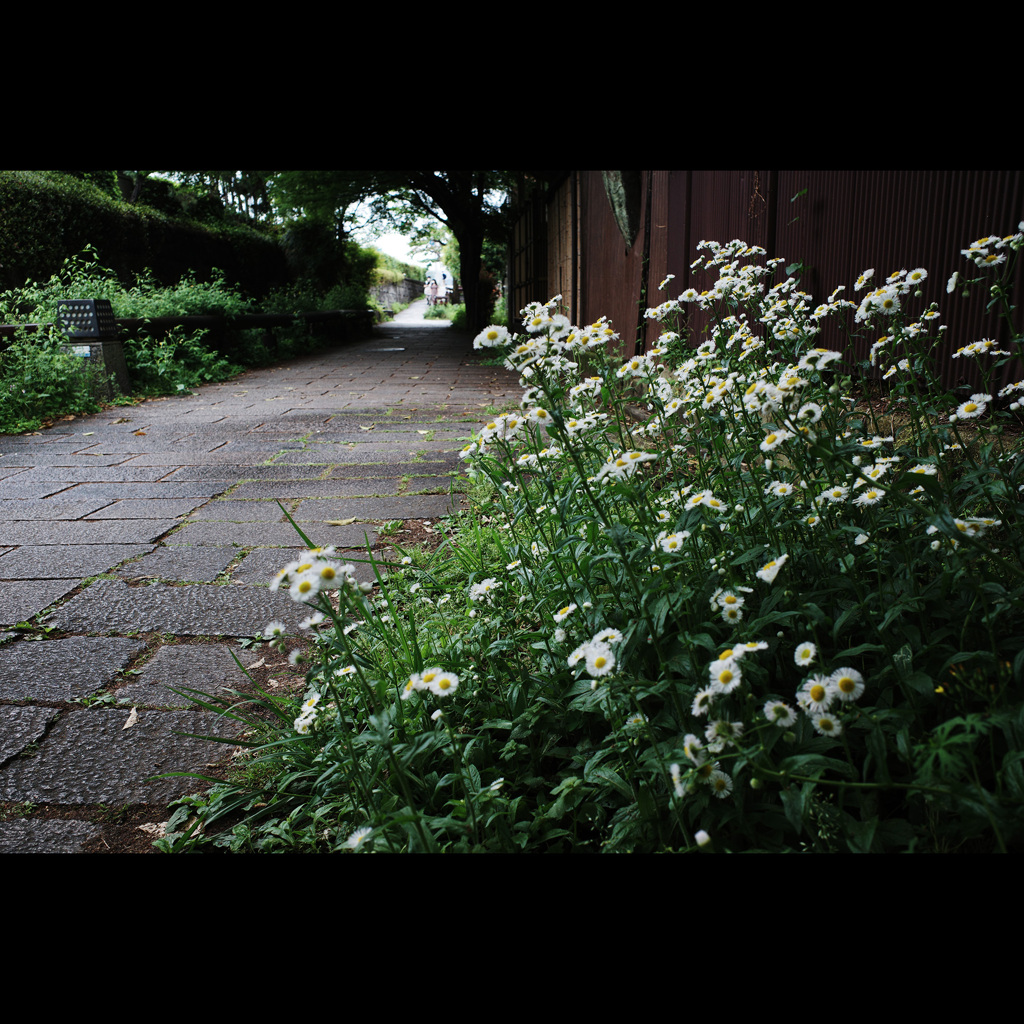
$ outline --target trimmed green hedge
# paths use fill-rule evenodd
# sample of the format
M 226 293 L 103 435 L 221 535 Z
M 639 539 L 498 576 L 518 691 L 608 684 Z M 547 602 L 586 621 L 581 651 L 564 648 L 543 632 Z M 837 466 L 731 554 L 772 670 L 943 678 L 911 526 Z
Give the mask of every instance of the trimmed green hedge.
M 285 256 L 276 238 L 242 225 L 209 226 L 173 217 L 146 206 L 119 202 L 94 184 L 60 172 L 40 171 L 0 171 L 0 288 L 18 288 L 28 280 L 45 280 L 58 271 L 67 254 L 80 252 L 88 243 L 95 247 L 102 262 L 128 284 L 143 268 L 151 268 L 158 281 L 171 285 L 191 268 L 201 280 L 209 277 L 215 267 L 250 295 L 259 296 L 289 279 Z

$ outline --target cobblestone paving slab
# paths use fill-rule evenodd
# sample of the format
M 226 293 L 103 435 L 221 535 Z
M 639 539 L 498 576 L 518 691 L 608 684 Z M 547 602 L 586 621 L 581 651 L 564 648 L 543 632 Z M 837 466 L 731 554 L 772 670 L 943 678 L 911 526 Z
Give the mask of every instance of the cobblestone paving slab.
M 73 486 L 74 482 L 60 481 L 46 482 L 21 480 L 30 470 L 24 470 L 5 479 L 0 483 L 0 499 L 22 499 L 43 498 L 57 494 Z
M 64 500 L 59 497 L 49 499 L 26 499 L 22 500 L 8 499 L 0 500 L 0 521 L 76 520 L 97 512 L 111 503 L 106 499 L 78 500 Z
M 315 481 L 319 479 L 325 468 L 321 466 L 289 466 L 272 464 L 264 466 L 250 466 L 241 468 L 236 471 L 229 467 L 184 466 L 176 470 L 166 478 L 166 486 L 179 485 L 186 481 L 206 481 L 223 483 L 223 490 L 229 484 L 234 484 L 240 481 L 279 480 Z
M 300 481 L 281 480 L 277 481 L 263 481 L 241 484 L 231 492 L 230 498 L 247 500 L 252 499 L 298 499 L 311 497 L 330 498 L 339 496 L 339 488 L 337 483 L 331 480 L 317 481 Z M 378 493 L 377 482 L 382 479 L 396 478 L 400 475 L 391 468 L 382 466 L 379 472 L 372 477 L 367 473 L 351 474 L 358 479 L 361 476 L 366 476 L 367 486 L 372 488 L 369 493 Z
M 57 709 L 40 707 L 19 707 L 0 707 L 0 764 L 18 754 L 32 743 L 38 742 L 43 736 L 47 726 L 58 714 Z
M 143 641 L 127 638 L 70 637 L 62 640 L 22 641 L 0 647 L 0 700 L 71 701 L 87 696 L 110 684 L 120 670 L 130 663 L 146 646 Z
M 290 562 L 298 559 L 306 549 L 297 547 L 292 549 L 280 548 L 270 548 L 258 549 L 247 555 L 236 569 L 231 572 L 232 580 L 267 587 L 280 570 Z M 376 582 L 376 578 L 367 558 L 366 548 L 360 549 L 338 549 L 334 557 L 340 562 L 351 564 L 355 567 L 354 575 L 359 582 Z M 305 617 L 305 612 L 300 617 Z
M 90 472 L 99 467 L 112 467 L 124 462 L 131 453 L 115 453 L 105 454 L 68 451 L 63 453 L 39 451 L 31 449 L 23 449 L 18 453 L 8 454 L 0 457 L 0 469 L 10 466 L 63 468 L 69 470 L 68 476 L 74 476 L 80 468 L 87 467 Z
M 133 579 L 143 577 L 153 577 L 178 582 L 212 583 L 239 554 L 239 549 L 229 546 L 204 546 L 200 547 L 158 547 L 139 561 L 131 563 L 116 571 L 116 575 L 124 579 Z
M 255 587 L 195 585 L 175 586 L 161 584 L 130 588 L 123 581 L 99 580 L 48 617 L 47 624 L 68 632 L 97 633 L 148 631 L 193 636 L 217 636 L 258 637 L 270 620 L 279 619 L 292 628 L 309 613 L 306 607 L 291 600 L 286 593 L 271 592 Z
M 290 523 L 214 521 L 205 521 L 187 524 L 168 539 L 168 546 L 205 546 L 209 545 L 224 546 L 234 544 L 240 547 L 290 546 L 298 536 Z
M 199 498 L 207 500 L 226 490 L 229 482 L 225 481 L 208 482 L 184 477 L 175 481 L 148 483 L 95 483 L 81 484 L 73 487 L 62 494 L 62 498 L 76 499 L 83 498 L 105 498 L 111 501 L 122 499 L 156 499 Z
M 116 695 L 119 701 L 129 701 L 137 705 L 189 708 L 193 706 L 190 700 L 175 693 L 171 689 L 195 689 L 211 695 L 222 689 L 236 689 L 248 683 L 246 675 L 238 666 L 232 656 L 232 650 L 245 667 L 260 659 L 264 655 L 223 644 L 203 644 L 199 645 L 169 645 L 161 647 L 152 659 L 144 665 L 139 676 L 117 690 Z
M 396 474 L 387 477 L 367 475 L 363 478 L 353 477 L 344 481 L 332 482 L 328 488 L 318 489 L 326 492 L 325 498 L 365 497 L 397 494 L 401 485 L 400 474 Z
M 0 772 L 0 800 L 37 803 L 80 804 L 168 803 L 178 796 L 203 787 L 194 778 L 170 778 L 146 782 L 146 778 L 168 772 L 210 773 L 210 765 L 223 759 L 231 747 L 208 740 L 176 735 L 180 733 L 228 737 L 237 735 L 240 724 L 211 713 L 188 711 L 166 711 L 138 710 L 136 723 L 125 729 L 130 709 L 110 710 L 93 708 L 63 713 L 43 741 L 38 752 L 29 757 L 16 759 Z
M 356 444 L 353 448 L 345 445 L 339 446 L 331 457 L 314 464 L 325 466 L 332 464 L 338 466 L 353 464 L 358 466 L 380 464 L 414 463 L 418 460 L 445 463 L 451 461 L 459 463 L 458 454 L 463 446 L 430 450 L 430 446 L 411 441 L 407 444 L 398 443 L 391 445 Z M 292 460 L 282 460 L 281 464 L 290 464 Z
M 65 547 L 50 545 L 26 545 L 16 549 L 0 561 L 0 578 L 10 580 L 39 580 L 54 579 L 80 581 L 87 577 L 101 574 L 124 560 L 151 551 L 153 546 L 148 544 L 100 544 Z
M 206 453 L 200 451 L 188 452 L 158 453 L 150 455 L 137 455 L 119 468 L 136 472 L 142 472 L 141 467 L 151 467 L 156 479 L 166 474 L 170 468 L 177 468 L 187 465 L 219 465 L 243 467 L 260 465 L 265 463 L 279 451 L 279 446 L 266 451 L 241 451 L 225 448 Z
M 299 523 L 340 519 L 356 516 L 365 519 L 379 519 L 383 520 L 437 518 L 460 506 L 456 495 L 456 504 L 452 506 L 448 495 L 415 495 L 411 496 L 387 497 L 349 498 L 341 502 L 328 499 L 313 499 L 301 502 L 292 517 Z
M 89 822 L 70 820 L 14 819 L 0 823 L 0 854 L 70 854 L 81 853 L 86 842 L 102 834 L 102 826 Z
M 127 499 L 114 502 L 89 515 L 88 519 L 92 521 L 96 520 L 182 518 L 204 503 L 206 499 L 198 498 L 181 498 L 179 499 Z
M 291 523 L 256 523 L 205 522 L 187 525 L 168 539 L 168 546 L 199 546 L 236 544 L 240 547 L 292 547 L 300 538 Z M 371 547 L 377 545 L 377 534 L 374 527 L 359 523 L 344 526 L 330 525 L 322 520 L 316 523 L 317 536 L 313 536 L 311 528 L 304 528 L 304 532 L 320 546 L 329 544 L 345 547 L 363 546 L 366 542 L 363 535 L 368 536 Z M 323 517 L 326 518 L 349 518 L 345 517 Z
M 14 625 L 19 622 L 26 621 L 78 586 L 78 580 L 52 579 L 48 580 L 27 582 L 0 582 L 0 625 Z
M 18 522 L 4 524 L 0 529 L 0 541 L 6 544 L 27 545 L 103 545 L 152 543 L 179 523 L 177 519 L 138 519 L 117 521 L 100 521 Z
M 286 522 L 285 518 L 280 506 L 274 501 L 254 501 L 234 500 L 228 498 L 214 501 L 192 514 L 189 519 L 190 523 L 211 521 L 248 522 Z M 289 503 L 285 502 L 285 507 L 289 508 Z
M 458 483 L 460 478 L 452 475 L 438 476 L 422 475 L 424 476 L 414 476 L 408 481 L 405 494 L 409 495 L 421 493 L 449 493 L 453 482 Z
M 462 468 L 462 461 L 457 456 L 438 461 L 434 455 L 422 461 L 386 464 L 382 463 L 337 465 L 333 467 L 323 482 L 348 479 L 374 479 L 384 477 L 418 476 L 433 475 L 451 472 L 458 473 Z
M 25 470 L 24 475 L 26 481 L 31 483 L 66 482 L 66 486 L 76 483 L 97 482 L 155 482 L 167 473 L 168 469 L 163 466 L 140 466 L 123 464 L 109 467 L 97 466 L 82 466 L 71 469 L 52 466 L 41 466 Z

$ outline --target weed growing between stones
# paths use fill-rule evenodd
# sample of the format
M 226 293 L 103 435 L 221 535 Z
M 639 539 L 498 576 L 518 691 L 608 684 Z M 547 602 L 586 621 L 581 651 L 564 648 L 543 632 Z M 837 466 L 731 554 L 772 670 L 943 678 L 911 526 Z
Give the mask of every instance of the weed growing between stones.
M 657 348 L 624 362 L 606 353 L 615 330 L 604 320 L 580 329 L 558 311 L 558 299 L 526 308 L 521 337 L 494 326 L 478 335 L 477 346 L 501 351 L 523 380 L 522 406 L 493 418 L 462 452 L 476 485 L 471 511 L 450 518 L 445 542 L 431 555 L 372 559 L 376 585 L 359 585 L 330 549 L 313 549 L 274 581 L 309 606 L 317 653 L 302 701 L 268 698 L 278 728 L 251 749 L 266 775 L 214 789 L 187 807 L 198 827 L 165 848 L 422 852 L 746 851 L 751 852 L 1006 851 L 1024 841 L 1024 634 L 1024 543 L 1019 405 L 1024 380 L 997 390 L 988 384 L 1001 363 L 1021 353 L 1007 286 L 1024 234 L 980 239 L 963 251 L 976 284 L 987 287 L 1010 327 L 1010 343 L 964 337 L 953 359 L 975 359 L 983 384 L 970 396 L 954 397 L 939 385 L 934 363 L 943 335 L 938 306 L 914 307 L 926 270 L 896 271 L 872 290 L 873 270 L 860 275 L 852 303 L 838 289 L 819 305 L 756 246 L 706 243 L 694 267 L 711 273 L 706 291 L 689 290 L 647 313 L 664 326 Z M 854 396 L 852 347 L 814 347 L 823 322 L 835 319 L 850 340 L 863 330 L 884 331 L 871 349 L 899 415 L 883 421 Z M 691 337 L 688 310 L 698 310 L 708 329 Z M 215 834 L 228 813 L 245 815 L 233 830 Z M 285 645 L 284 629 L 269 625 L 267 639 Z

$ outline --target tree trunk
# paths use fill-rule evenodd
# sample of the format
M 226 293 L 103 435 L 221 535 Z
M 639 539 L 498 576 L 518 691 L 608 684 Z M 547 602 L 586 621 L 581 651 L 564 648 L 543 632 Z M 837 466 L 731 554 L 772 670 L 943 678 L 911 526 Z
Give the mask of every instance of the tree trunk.
M 480 277 L 483 237 L 482 230 L 478 228 L 474 229 L 467 226 L 461 233 L 455 232 L 459 242 L 460 256 L 460 276 L 466 308 L 467 322 L 470 330 L 475 334 L 488 325 L 484 322 L 488 313 L 486 298 L 482 293 Z

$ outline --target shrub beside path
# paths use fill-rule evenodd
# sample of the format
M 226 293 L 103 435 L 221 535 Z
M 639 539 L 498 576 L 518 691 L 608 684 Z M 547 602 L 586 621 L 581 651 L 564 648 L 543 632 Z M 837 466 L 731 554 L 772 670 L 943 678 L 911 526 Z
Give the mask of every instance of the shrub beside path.
M 209 772 L 231 747 L 180 734 L 230 735 L 231 722 L 195 707 L 167 687 L 213 691 L 245 685 L 233 652 L 263 686 L 293 670 L 265 647 L 253 646 L 270 620 L 282 620 L 293 634 L 308 609 L 267 588 L 271 578 L 303 545 L 278 506 L 279 501 L 314 542 L 349 549 L 356 558 L 379 541 L 373 522 L 434 519 L 449 511 L 451 474 L 459 471 L 458 452 L 492 409 L 519 400 L 517 376 L 499 367 L 481 366 L 469 335 L 423 317 L 420 302 L 365 340 L 203 388 L 190 395 L 151 401 L 65 422 L 32 436 L 0 436 L 0 852 L 93 852 L 150 848 L 153 832 L 173 798 L 203 788 L 194 778 L 147 779 L 169 772 Z

